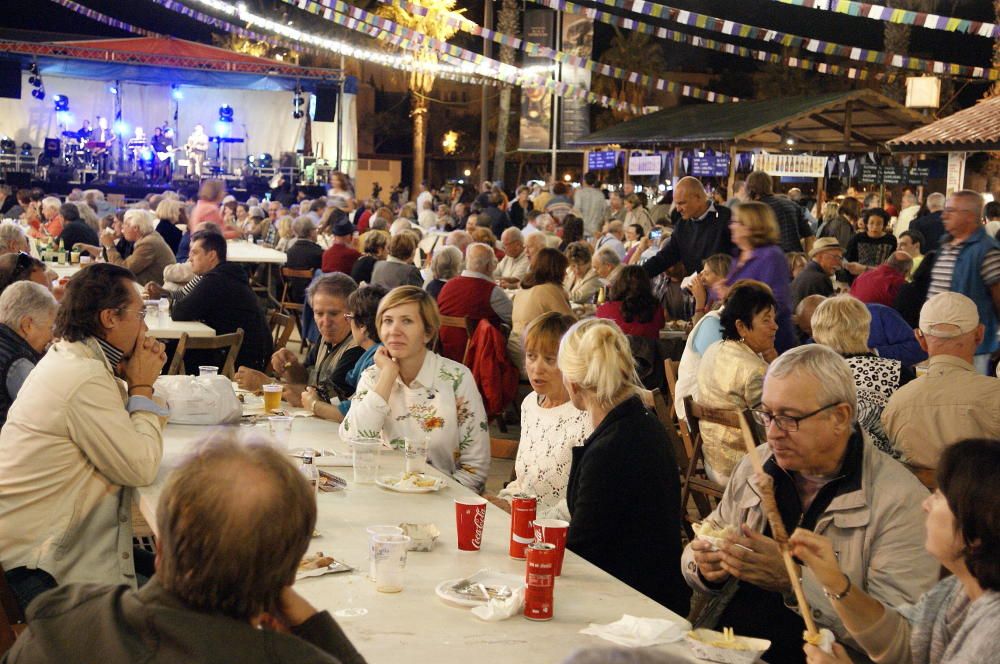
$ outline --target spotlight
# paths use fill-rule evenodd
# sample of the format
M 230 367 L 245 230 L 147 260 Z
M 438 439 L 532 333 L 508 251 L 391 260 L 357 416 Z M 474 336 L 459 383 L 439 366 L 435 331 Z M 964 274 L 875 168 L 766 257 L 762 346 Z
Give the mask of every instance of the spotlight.
M 785 138 L 785 143 L 790 146 L 795 144 L 795 140 L 793 136 L 789 136 Z
M 20 152 L 21 156 L 26 157 L 32 157 L 32 146 L 29 142 L 25 142 L 21 144 Z
M 29 84 L 33 86 L 37 86 L 39 83 L 39 79 L 34 76 L 30 76 L 28 80 Z
M 69 99 L 64 95 L 56 95 L 54 98 L 54 106 L 56 112 L 65 112 L 69 111 Z
M 257 164 L 259 168 L 273 168 L 273 159 L 271 154 L 267 153 L 261 153 L 257 158 Z
M 171 92 L 172 98 L 176 101 L 183 100 L 183 93 L 181 89 L 174 83 L 171 87 Z
M 226 121 L 220 119 L 215 125 L 216 136 L 224 138 L 229 137 L 231 132 L 232 120 Z
M 37 89 L 32 91 L 32 96 L 39 100 L 45 100 L 45 93 L 43 89 Z
M 219 123 L 232 123 L 234 114 L 233 108 L 227 104 L 223 104 L 219 109 Z
M 303 107 L 304 103 L 301 86 L 297 85 L 294 92 L 293 103 L 293 119 L 301 119 L 304 115 Z
M 7 155 L 12 155 L 16 153 L 17 149 L 17 145 L 15 141 L 7 136 L 3 136 L 0 140 L 0 154 Z
M 114 130 L 117 135 L 122 136 L 127 135 L 129 131 L 129 126 L 126 122 L 122 121 L 116 121 L 114 125 Z
M 117 87 L 113 85 L 110 85 L 108 89 L 111 95 L 117 95 L 119 91 Z

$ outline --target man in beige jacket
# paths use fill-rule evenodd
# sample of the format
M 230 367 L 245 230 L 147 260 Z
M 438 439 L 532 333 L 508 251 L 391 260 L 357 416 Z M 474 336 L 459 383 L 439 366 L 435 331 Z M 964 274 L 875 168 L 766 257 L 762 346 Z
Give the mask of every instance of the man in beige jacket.
M 124 214 L 122 233 L 125 240 L 134 243 L 133 252 L 125 259 L 117 251 L 113 235 L 105 233 L 100 238 L 107 262 L 122 266 L 133 272 L 136 281 L 143 286 L 151 282 L 162 285 L 164 281 L 163 273 L 166 267 L 176 263 L 176 258 L 170 247 L 156 229 L 157 221 L 154 214 L 148 210 L 132 209 Z M 102 247 L 81 244 L 80 247 L 96 257 L 101 255 Z
M 153 384 L 166 360 L 163 345 L 146 335 L 143 304 L 131 272 L 113 264 L 94 264 L 71 279 L 55 322 L 55 335 L 61 339 L 38 364 L 23 385 L 0 434 L 0 562 L 22 609 L 43 590 L 65 583 L 86 582 L 138 585 L 132 543 L 131 488 L 148 484 L 155 480 L 162 455 L 162 429 L 167 411 L 153 400 Z

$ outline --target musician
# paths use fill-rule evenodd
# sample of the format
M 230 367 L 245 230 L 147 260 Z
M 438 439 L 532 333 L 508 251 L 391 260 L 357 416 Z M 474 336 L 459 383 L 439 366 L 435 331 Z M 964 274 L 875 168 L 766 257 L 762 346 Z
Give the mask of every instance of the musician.
M 82 141 L 89 141 L 94 132 L 89 119 L 84 119 L 81 127 L 77 132 L 78 138 Z
M 161 179 L 169 181 L 173 171 L 174 149 L 173 131 L 168 127 L 165 132 L 161 126 L 154 129 L 154 134 L 151 140 L 152 148 L 156 154 L 156 160 L 154 168 L 154 179 L 160 180 Z
M 196 124 L 193 132 L 188 138 L 185 146 L 185 150 L 190 161 L 189 174 L 193 171 L 194 176 L 201 178 L 202 174 L 202 167 L 209 148 L 209 138 L 205 133 L 203 125 Z
M 91 139 L 93 143 L 101 144 L 101 147 L 94 146 L 93 155 L 97 165 L 98 179 L 105 179 L 108 163 L 108 158 L 111 149 L 111 145 L 116 138 L 110 129 L 107 118 L 102 116 L 97 116 L 98 128 L 92 131 Z

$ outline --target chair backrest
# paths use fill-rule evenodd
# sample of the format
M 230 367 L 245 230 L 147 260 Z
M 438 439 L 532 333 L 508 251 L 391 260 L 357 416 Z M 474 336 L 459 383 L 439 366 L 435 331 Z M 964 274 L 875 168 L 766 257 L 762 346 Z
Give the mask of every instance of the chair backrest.
M 669 407 L 671 421 L 676 425 L 686 450 L 685 458 L 690 458 L 693 452 L 693 445 L 688 427 L 684 421 L 677 418 L 676 410 L 674 406 L 676 397 L 677 381 L 678 370 L 680 362 L 675 360 L 665 359 L 664 364 L 665 381 L 667 385 L 667 391 L 664 397 Z
M 465 331 L 466 335 L 466 341 L 464 350 L 462 355 L 461 364 L 468 365 L 468 352 L 470 343 L 474 332 L 474 328 L 470 327 L 470 322 L 468 318 L 464 317 L 441 315 L 440 317 L 441 323 L 440 328 L 457 328 Z M 440 346 L 440 336 L 437 344 Z
M 215 350 L 228 349 L 227 355 L 223 365 L 218 373 L 232 379 L 234 375 L 236 359 L 243 341 L 244 333 L 243 329 L 239 328 L 233 333 L 208 337 L 190 337 L 187 333 L 183 333 L 179 341 L 168 371 L 168 375 L 175 375 L 184 373 L 184 356 L 187 350 Z
M 0 656 L 7 652 L 13 645 L 18 634 L 24 627 L 24 614 L 6 580 L 2 566 L 0 566 Z
M 285 348 L 295 327 L 295 322 L 292 316 L 278 312 L 280 311 L 272 311 L 268 316 L 268 323 L 272 338 L 274 351 Z
M 676 419 L 673 415 L 673 409 L 665 395 L 658 390 L 653 390 L 653 406 L 657 418 L 667 431 L 668 439 L 671 445 L 681 477 L 686 473 L 690 460 L 690 455 L 683 440 L 678 434 Z
M 282 292 L 279 304 L 283 310 L 292 310 L 301 311 L 304 307 L 304 303 L 292 301 L 288 300 L 288 291 L 293 279 L 302 279 L 308 281 L 312 280 L 314 274 L 313 270 L 282 267 L 280 272 L 283 284 Z

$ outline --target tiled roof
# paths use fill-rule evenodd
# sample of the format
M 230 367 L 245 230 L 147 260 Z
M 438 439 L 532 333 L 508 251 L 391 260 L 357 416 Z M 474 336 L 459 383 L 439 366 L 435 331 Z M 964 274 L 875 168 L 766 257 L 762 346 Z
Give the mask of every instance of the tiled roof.
M 938 120 L 890 141 L 888 145 L 892 151 L 922 151 L 981 150 L 996 149 L 1000 144 L 1000 97 L 993 97 L 981 101 L 974 106 Z

